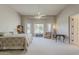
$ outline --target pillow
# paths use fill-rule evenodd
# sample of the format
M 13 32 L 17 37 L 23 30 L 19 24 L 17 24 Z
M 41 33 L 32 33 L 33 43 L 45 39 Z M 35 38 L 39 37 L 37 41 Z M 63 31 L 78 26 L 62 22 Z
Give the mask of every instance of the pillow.
M 8 32 L 4 33 L 4 36 L 12 36 L 12 33 Z
M 25 34 L 14 34 L 14 36 L 21 37 L 25 37 Z

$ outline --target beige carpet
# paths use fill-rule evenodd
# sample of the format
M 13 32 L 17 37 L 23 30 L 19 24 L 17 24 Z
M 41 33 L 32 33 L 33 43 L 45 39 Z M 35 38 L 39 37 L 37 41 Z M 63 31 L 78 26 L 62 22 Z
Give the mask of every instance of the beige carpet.
M 64 43 L 61 41 L 56 42 L 55 40 L 48 39 L 42 38 L 38 38 L 34 37 L 32 43 L 30 45 L 26 54 L 29 55 L 65 55 L 63 54 L 68 55 L 69 55 L 73 54 L 71 55 L 75 54 L 79 54 L 79 47 L 73 45 L 67 44 L 69 43 Z

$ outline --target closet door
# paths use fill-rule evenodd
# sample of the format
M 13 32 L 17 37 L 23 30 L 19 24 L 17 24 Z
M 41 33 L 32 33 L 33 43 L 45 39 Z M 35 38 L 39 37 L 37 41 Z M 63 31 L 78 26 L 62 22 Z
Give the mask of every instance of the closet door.
M 74 38 L 73 43 L 76 44 L 78 43 L 78 17 L 76 16 L 74 16 L 74 32 L 73 32 L 74 34 Z
M 78 32 L 79 29 L 78 26 L 79 22 L 78 18 L 79 20 L 78 16 L 71 16 L 70 19 L 70 43 L 78 45 L 79 36 L 78 38 L 79 34 L 79 30 Z

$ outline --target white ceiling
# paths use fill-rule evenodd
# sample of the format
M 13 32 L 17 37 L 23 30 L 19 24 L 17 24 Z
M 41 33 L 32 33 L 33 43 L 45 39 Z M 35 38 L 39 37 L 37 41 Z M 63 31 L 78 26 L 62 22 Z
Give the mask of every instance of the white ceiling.
M 15 4 L 13 5 L 14 4 L 10 5 L 9 6 L 18 12 L 22 15 L 37 15 L 40 11 L 40 14 L 45 15 L 56 15 L 63 9 L 68 5 L 64 4 Z

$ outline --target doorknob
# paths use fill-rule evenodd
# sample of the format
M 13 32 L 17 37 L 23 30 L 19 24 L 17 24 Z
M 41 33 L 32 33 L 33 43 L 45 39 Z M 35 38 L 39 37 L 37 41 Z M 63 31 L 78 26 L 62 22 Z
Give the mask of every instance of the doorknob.
M 72 41 L 74 41 L 73 39 Z

